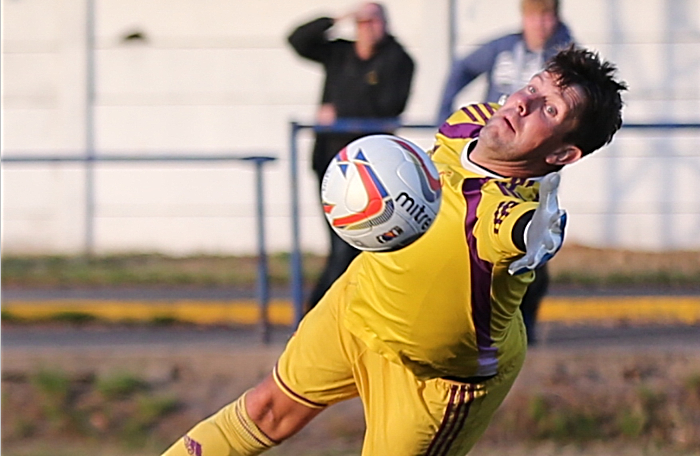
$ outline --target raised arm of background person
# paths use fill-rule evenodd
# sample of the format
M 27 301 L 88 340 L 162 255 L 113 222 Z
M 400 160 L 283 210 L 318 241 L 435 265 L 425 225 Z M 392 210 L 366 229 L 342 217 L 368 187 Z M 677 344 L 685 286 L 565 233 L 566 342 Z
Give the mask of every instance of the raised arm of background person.
M 331 44 L 326 35 L 326 31 L 332 27 L 335 21 L 332 17 L 320 17 L 298 27 L 288 36 L 288 41 L 296 52 L 303 57 L 323 64 L 329 57 Z
M 396 117 L 404 111 L 408 99 L 414 72 L 414 62 L 402 46 L 392 35 L 388 34 L 376 46 L 375 54 L 367 60 L 360 59 L 355 53 L 354 42 L 343 39 L 327 40 L 326 31 L 335 23 L 333 18 L 319 18 L 297 28 L 289 37 L 289 42 L 299 55 L 322 64 L 326 72 L 326 80 L 323 88 L 322 103 L 330 103 L 335 107 L 337 118 L 347 118 Z
M 446 82 L 443 91 L 438 112 L 437 125 L 442 124 L 454 111 L 453 107 L 454 99 L 461 90 L 481 74 L 490 72 L 500 48 L 496 46 L 496 40 L 483 45 L 467 56 L 454 62 L 451 68 Z M 484 100 L 487 101 L 497 101 L 495 100 Z

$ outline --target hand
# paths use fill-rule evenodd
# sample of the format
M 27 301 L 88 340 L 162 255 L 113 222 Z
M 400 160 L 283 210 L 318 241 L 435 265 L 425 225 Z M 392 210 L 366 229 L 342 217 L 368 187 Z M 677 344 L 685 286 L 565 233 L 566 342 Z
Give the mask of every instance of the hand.
M 329 103 L 325 103 L 320 106 L 317 112 L 316 117 L 316 121 L 318 125 L 322 125 L 326 126 L 331 125 L 335 122 L 336 118 L 336 113 L 334 105 Z
M 550 173 L 541 180 L 539 191 L 541 201 L 525 231 L 526 254 L 509 265 L 509 273 L 513 275 L 521 274 L 528 271 L 533 270 L 542 265 L 552 258 L 561 247 L 567 218 L 566 212 L 558 207 L 557 193 L 560 180 L 559 173 Z
M 357 12 L 356 8 L 355 10 L 349 11 L 341 14 L 334 17 L 334 24 L 340 22 L 350 19 L 354 19 L 356 16 Z

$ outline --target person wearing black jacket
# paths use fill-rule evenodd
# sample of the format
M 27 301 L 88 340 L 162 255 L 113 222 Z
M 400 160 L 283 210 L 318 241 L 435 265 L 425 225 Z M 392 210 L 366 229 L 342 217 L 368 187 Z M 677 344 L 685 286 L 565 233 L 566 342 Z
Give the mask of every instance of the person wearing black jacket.
M 399 42 L 389 33 L 386 11 L 381 3 L 370 2 L 361 4 L 356 10 L 336 18 L 320 17 L 298 27 L 288 37 L 289 43 L 300 56 L 323 65 L 325 72 L 325 79 L 319 108 L 316 117 L 317 125 L 332 126 L 337 119 L 349 118 L 376 119 L 396 118 L 404 111 L 409 96 L 415 63 Z M 312 309 L 336 279 L 342 274 L 359 251 L 344 241 L 328 226 L 330 237 L 330 250 L 324 269 L 306 303 L 306 311 Z M 312 158 L 312 168 L 318 179 L 319 191 L 325 170 L 335 154 L 353 140 L 372 133 L 391 133 L 386 131 L 365 132 L 317 132 Z M 356 37 L 354 41 L 342 39 L 329 39 L 328 32 L 337 22 L 353 19 L 356 26 Z

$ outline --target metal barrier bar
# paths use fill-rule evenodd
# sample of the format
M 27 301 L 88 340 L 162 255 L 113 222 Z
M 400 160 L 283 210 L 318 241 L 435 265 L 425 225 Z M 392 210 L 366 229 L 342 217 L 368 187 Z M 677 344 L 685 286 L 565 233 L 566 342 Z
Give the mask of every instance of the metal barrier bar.
M 700 129 L 700 123 L 623 123 L 622 127 L 623 129 L 652 130 L 656 129 L 673 130 Z
M 0 162 L 5 163 L 16 163 L 61 162 L 65 163 L 104 162 L 208 162 L 237 161 L 257 161 L 264 162 L 277 160 L 277 157 L 262 155 L 241 156 L 223 155 L 177 155 L 173 154 L 159 155 L 116 155 L 103 154 L 92 157 L 88 157 L 76 154 L 77 155 L 4 155 L 0 158 Z
M 213 162 L 235 161 L 252 162 L 255 168 L 256 217 L 258 264 L 257 295 L 261 316 L 260 329 L 262 342 L 267 345 L 270 341 L 270 325 L 268 315 L 269 295 L 269 272 L 265 239 L 263 167 L 266 163 L 277 160 L 276 157 L 264 155 L 236 156 L 230 155 L 210 155 L 206 156 L 190 155 L 168 155 L 137 156 L 131 155 L 99 155 L 95 156 L 65 155 L 4 156 L 0 158 L 0 162 L 10 164 L 64 163 L 123 162 Z
M 263 168 L 265 162 L 258 157 L 249 157 L 248 160 L 254 161 L 256 176 L 256 202 L 257 209 L 256 214 L 257 228 L 258 260 L 258 268 L 257 289 L 260 311 L 261 338 L 264 344 L 270 343 L 270 328 L 268 311 L 269 299 L 269 280 L 267 254 L 265 244 L 264 201 Z
M 303 319 L 303 267 L 301 259 L 299 221 L 298 157 L 297 136 L 301 130 L 308 129 L 315 132 L 334 133 L 373 133 L 379 131 L 395 131 L 399 129 L 438 129 L 435 124 L 401 123 L 398 118 L 376 119 L 342 118 L 331 125 L 305 124 L 294 121 L 291 122 L 290 153 L 291 208 L 292 226 L 291 279 L 291 291 L 295 326 Z M 649 130 L 661 129 L 666 130 L 700 130 L 700 123 L 623 123 L 622 129 Z
M 291 121 L 290 146 L 290 184 L 292 243 L 290 255 L 290 289 L 294 315 L 293 321 L 294 327 L 298 326 L 304 313 L 303 304 L 303 270 L 300 243 L 299 193 L 298 174 L 298 151 L 296 138 L 300 128 L 296 122 Z

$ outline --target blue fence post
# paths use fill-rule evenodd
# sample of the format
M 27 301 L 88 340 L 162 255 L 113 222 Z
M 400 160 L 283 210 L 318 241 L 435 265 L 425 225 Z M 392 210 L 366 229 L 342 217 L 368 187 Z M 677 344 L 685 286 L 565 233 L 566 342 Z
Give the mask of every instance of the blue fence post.
M 270 341 L 270 327 L 268 311 L 269 303 L 269 288 L 267 252 L 265 243 L 264 200 L 263 169 L 263 165 L 268 159 L 264 157 L 252 157 L 251 159 L 255 165 L 256 209 L 258 260 L 257 292 L 260 309 L 260 326 L 262 342 L 267 345 Z
M 294 313 L 294 327 L 296 328 L 303 317 L 304 312 L 303 305 L 303 273 L 300 246 L 299 194 L 298 171 L 298 161 L 297 136 L 300 126 L 297 122 L 292 121 L 290 125 L 290 183 L 292 238 L 292 248 L 290 262 L 291 286 L 291 296 Z

